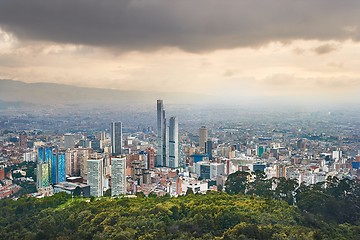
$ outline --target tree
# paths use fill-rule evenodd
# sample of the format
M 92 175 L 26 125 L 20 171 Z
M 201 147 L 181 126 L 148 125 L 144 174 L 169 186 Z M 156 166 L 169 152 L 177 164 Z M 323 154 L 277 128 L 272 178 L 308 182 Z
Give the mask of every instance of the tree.
M 74 190 L 73 195 L 74 197 L 78 197 L 83 196 L 83 191 L 78 185 Z
M 248 182 L 249 173 L 247 172 L 241 171 L 237 171 L 237 172 L 230 174 L 227 179 L 225 183 L 225 191 L 230 194 L 236 194 L 240 193 L 244 194 L 247 192 L 249 183 Z
M 274 197 L 277 199 L 286 201 L 290 204 L 294 204 L 295 191 L 298 184 L 295 179 L 287 179 L 283 177 L 279 178 L 274 178 L 273 180 L 276 185 L 276 188 L 274 192 Z
M 104 196 L 109 197 L 111 196 L 111 188 L 109 188 L 105 191 Z
M 158 195 L 154 192 L 150 192 L 148 196 L 148 197 L 152 198 L 156 198 L 157 196 Z
M 272 190 L 272 182 L 270 179 L 266 179 L 266 174 L 262 171 L 257 170 L 252 174 L 256 175 L 253 177 L 255 178 L 253 182 L 249 183 L 249 189 L 248 194 L 255 195 L 259 196 L 270 197 L 273 195 Z
M 192 189 L 190 188 L 188 188 L 186 192 L 186 195 L 193 195 L 194 193 Z

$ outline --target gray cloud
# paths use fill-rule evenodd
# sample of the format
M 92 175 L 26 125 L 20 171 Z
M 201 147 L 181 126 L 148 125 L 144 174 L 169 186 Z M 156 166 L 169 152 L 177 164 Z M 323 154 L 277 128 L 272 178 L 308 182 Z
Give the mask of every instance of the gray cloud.
M 340 40 L 348 39 L 359 40 L 360 6 L 360 1 L 356 0 L 339 1 L 335 0 L 307 0 L 303 1 L 283 0 L 272 1 L 268 0 L 229 0 L 225 1 L 211 0 L 76 0 L 1 0 L 0 5 L 0 26 L 7 31 L 14 33 L 20 40 L 25 39 L 90 45 L 123 50 L 154 50 L 165 46 L 182 48 L 187 51 L 202 51 L 249 46 L 253 47 L 265 44 L 271 41 L 281 41 L 286 42 L 297 39 Z
M 313 51 L 317 54 L 321 55 L 330 53 L 331 52 L 335 51 L 339 48 L 337 46 L 330 44 L 323 44 L 325 45 L 321 45 L 313 49 Z

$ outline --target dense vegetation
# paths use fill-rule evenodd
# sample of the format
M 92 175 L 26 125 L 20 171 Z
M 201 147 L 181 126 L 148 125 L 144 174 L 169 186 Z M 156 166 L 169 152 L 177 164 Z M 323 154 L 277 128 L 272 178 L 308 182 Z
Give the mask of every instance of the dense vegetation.
M 205 195 L 190 193 L 186 196 L 176 198 L 139 195 L 135 198 L 122 197 L 118 198 L 103 197 L 98 199 L 73 198 L 69 195 L 63 193 L 41 199 L 29 198 L 21 198 L 15 201 L 10 199 L 0 201 L 0 233 L 1 239 L 225 239 L 356 239 L 360 239 L 358 186 L 356 181 L 332 178 L 328 180 L 326 189 L 321 185 L 293 188 L 291 180 L 280 179 L 276 180 L 278 187 L 273 191 L 268 188 L 268 180 L 260 180 L 261 176 L 254 182 L 245 181 L 242 171 L 229 176 L 226 190 L 231 193 L 211 192 Z M 234 183 L 241 181 L 245 188 Z
M 341 180 L 335 177 L 330 177 L 324 182 L 308 186 L 304 184 L 298 185 L 296 180 L 281 178 L 266 179 L 265 173 L 258 171 L 252 174 L 239 171 L 229 175 L 225 185 L 226 192 L 230 194 L 241 194 L 261 196 L 267 198 L 286 201 L 290 205 L 296 205 L 303 213 L 307 213 L 313 217 L 328 222 L 340 224 L 342 223 L 355 224 L 360 224 L 360 184 L 359 180 L 345 178 Z M 255 179 L 249 182 L 250 176 Z

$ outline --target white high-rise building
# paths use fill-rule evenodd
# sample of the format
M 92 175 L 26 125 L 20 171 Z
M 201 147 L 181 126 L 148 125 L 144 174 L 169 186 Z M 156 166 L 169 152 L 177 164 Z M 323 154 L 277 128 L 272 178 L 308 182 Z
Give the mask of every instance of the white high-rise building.
M 333 151 L 332 156 L 332 157 L 335 162 L 339 161 L 342 157 L 342 151 L 338 150 L 337 151 Z
M 178 130 L 178 121 L 176 117 L 171 117 L 169 121 L 169 164 L 168 166 L 172 168 L 175 168 L 179 167 L 179 154 L 178 149 L 179 145 Z
M 112 151 L 112 155 L 118 155 L 122 154 L 123 145 L 122 132 L 122 122 L 113 122 L 112 121 L 110 130 L 111 132 L 111 141 Z
M 103 160 L 101 159 L 91 159 L 87 160 L 87 183 L 90 187 L 90 195 L 96 197 L 104 196 L 103 195 Z
M 211 163 L 210 166 L 210 179 L 216 179 L 216 177 L 221 175 L 225 175 L 225 167 L 224 163 Z
M 126 194 L 126 159 L 125 157 L 123 158 L 112 158 L 111 161 L 111 187 L 112 185 L 111 194 L 113 196 L 118 196 L 116 195 Z

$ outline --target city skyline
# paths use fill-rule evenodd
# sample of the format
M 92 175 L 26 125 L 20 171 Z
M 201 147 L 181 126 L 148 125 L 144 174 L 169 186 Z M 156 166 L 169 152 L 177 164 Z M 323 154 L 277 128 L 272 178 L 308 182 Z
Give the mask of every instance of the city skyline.
M 0 237 L 7 239 L 359 239 L 360 228 L 360 61 L 357 55 L 360 49 L 360 2 L 355 0 L 342 1 L 334 0 L 293 1 L 289 0 L 225 0 L 60 0 L 1 0 L 0 5 L 0 213 Z
M 222 3 L 211 1 L 173 1 L 169 3 L 163 0 L 135 1 L 105 1 L 101 3 L 94 1 L 66 1 L 50 4 L 42 0 L 27 2 L 8 0 L 0 2 L 0 79 L 12 79 L 31 83 L 36 82 L 47 82 L 108 89 L 151 91 L 167 92 L 171 91 L 208 94 L 229 101 L 260 100 L 264 97 L 289 100 L 300 103 L 314 101 L 359 103 L 357 93 L 360 88 L 359 60 L 354 54 L 360 49 L 359 36 L 359 16 L 356 10 L 360 7 L 360 3 L 354 0 L 345 2 L 318 0 L 309 2 L 279 1 L 273 2 L 258 0 L 249 2 L 229 1 Z M 63 17 L 65 12 L 68 17 Z

